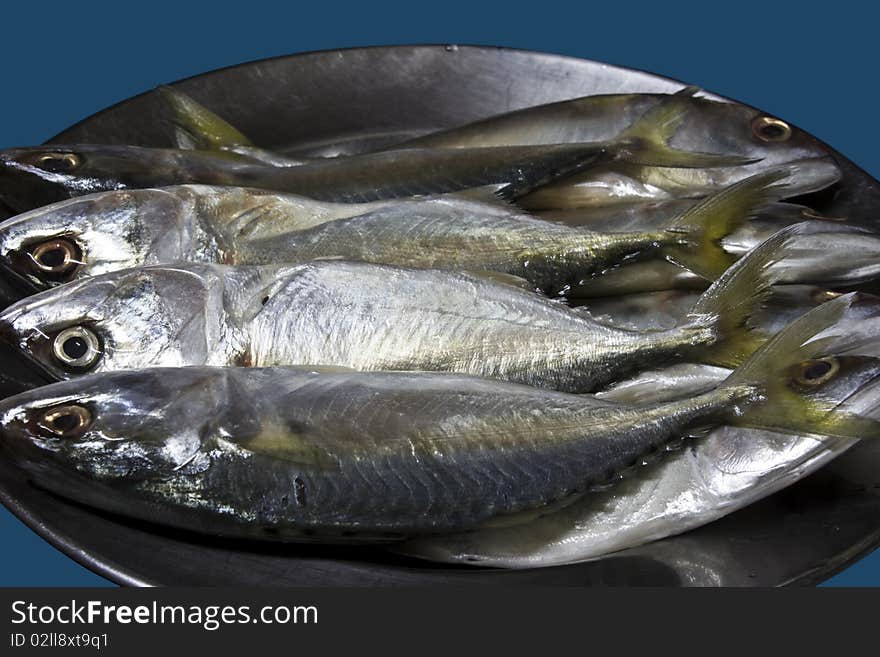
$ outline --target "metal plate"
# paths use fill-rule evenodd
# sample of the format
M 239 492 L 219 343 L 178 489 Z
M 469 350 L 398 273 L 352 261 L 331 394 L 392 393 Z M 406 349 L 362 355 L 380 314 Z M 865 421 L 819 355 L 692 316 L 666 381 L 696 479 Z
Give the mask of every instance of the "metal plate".
M 809 584 L 823 580 L 880 544 L 880 448 L 862 443 L 818 473 L 761 502 L 697 530 L 588 563 L 523 571 L 506 571 L 433 565 L 398 557 L 377 549 L 271 545 L 223 541 L 130 522 L 77 506 L 33 487 L 9 463 L 0 463 L 0 500 L 29 526 L 76 561 L 118 583 L 136 585 L 279 585 L 524 584 L 756 585 Z M 406 46 L 309 53 L 251 63 L 202 75 L 179 83 L 179 87 L 236 124 L 258 144 L 309 154 L 355 152 L 410 136 L 527 106 L 595 93 L 678 90 L 682 83 L 641 72 L 553 55 L 493 48 L 445 46 Z M 162 102 L 146 93 L 108 109 L 66 130 L 51 141 L 171 145 L 171 132 Z M 840 156 L 846 179 L 833 193 L 818 199 L 819 209 L 872 223 L 871 209 L 880 208 L 880 184 Z M 29 377 L 21 365 L 0 354 L 0 394 L 10 394 Z

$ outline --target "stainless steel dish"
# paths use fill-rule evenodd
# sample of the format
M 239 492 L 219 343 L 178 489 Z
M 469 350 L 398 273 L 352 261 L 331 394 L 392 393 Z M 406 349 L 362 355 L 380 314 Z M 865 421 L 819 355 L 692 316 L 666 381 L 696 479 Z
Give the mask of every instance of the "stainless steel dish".
M 763 501 L 703 528 L 592 562 L 528 571 L 504 571 L 425 564 L 374 549 L 232 543 L 133 523 L 74 505 L 31 486 L 16 469 L 0 462 L 0 500 L 34 530 L 75 560 L 116 582 L 134 585 L 261 585 L 528 584 L 754 585 L 809 584 L 821 581 L 880 544 L 880 449 L 868 444 L 858 446 L 816 474 Z M 309 53 L 250 63 L 180 81 L 178 86 L 239 126 L 259 144 L 304 154 L 352 152 L 512 109 L 593 93 L 678 90 L 682 83 L 649 74 L 593 62 L 545 54 L 487 47 L 401 46 Z M 66 130 L 50 141 L 122 143 L 158 146 L 171 145 L 171 132 L 160 99 L 150 92 L 111 107 Z M 834 192 L 812 200 L 824 211 L 864 218 L 880 206 L 880 184 L 840 155 L 845 180 Z M 10 394 L 30 383 L 30 373 L 8 354 L 0 354 L 0 394 Z

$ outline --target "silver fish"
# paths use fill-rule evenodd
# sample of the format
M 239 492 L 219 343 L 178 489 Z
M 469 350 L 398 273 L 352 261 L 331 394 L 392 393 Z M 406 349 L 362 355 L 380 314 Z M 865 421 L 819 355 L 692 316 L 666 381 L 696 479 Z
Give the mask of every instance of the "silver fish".
M 545 187 L 522 198 L 523 207 L 530 209 L 601 206 L 640 199 L 656 200 L 705 195 L 765 169 L 796 162 L 801 170 L 792 192 L 800 195 L 824 189 L 838 180 L 840 172 L 827 150 L 816 140 L 783 121 L 738 104 L 692 97 L 698 90 L 690 86 L 677 94 L 676 101 L 686 108 L 686 120 L 674 138 L 679 147 L 714 153 L 747 153 L 757 161 L 746 171 L 727 168 L 675 169 L 622 163 L 595 167 L 588 172 Z M 670 100 L 665 94 L 611 94 L 586 97 L 528 108 L 422 136 L 395 146 L 405 148 L 464 148 L 580 142 L 613 139 L 656 106 Z M 234 152 L 279 166 L 299 165 L 303 161 L 257 148 L 237 129 L 180 91 L 167 87 L 160 90 L 171 109 L 180 143 L 187 147 L 212 148 Z
M 466 193 L 393 202 L 362 204 L 337 204 L 243 188 L 188 186 L 106 192 L 66 201 L 25 213 L 0 224 L 0 265 L 27 286 L 38 289 L 100 273 L 143 264 L 183 261 L 235 264 L 280 264 L 322 257 L 341 257 L 360 261 L 420 267 L 493 270 L 518 276 L 552 294 L 587 280 L 637 253 L 665 256 L 712 279 L 717 278 L 733 261 L 716 242 L 747 220 L 756 207 L 785 192 L 786 171 L 766 173 L 744 181 L 692 207 L 653 230 L 628 233 L 599 233 L 549 222 L 523 214 L 494 196 L 493 188 L 472 190 Z
M 781 255 L 796 226 L 771 238 L 723 275 L 695 304 L 680 324 L 664 331 L 630 331 L 592 320 L 585 314 L 497 277 L 440 270 L 416 269 L 327 260 L 280 268 L 185 264 L 141 267 L 84 279 L 27 298 L 0 312 L 0 333 L 55 379 L 109 370 L 186 365 L 240 365 L 263 366 L 313 364 L 340 366 L 364 370 L 421 370 L 465 373 L 573 392 L 589 391 L 634 370 L 686 356 L 709 362 L 736 364 L 766 337 L 746 326 L 745 320 L 767 294 L 774 279 L 763 276 L 768 264 Z
M 684 290 L 666 290 L 654 292 L 579 300 L 578 308 L 596 320 L 631 330 L 662 330 L 670 328 L 681 322 L 699 298 L 700 292 Z M 817 286 L 795 285 L 776 285 L 760 309 L 751 315 L 750 321 L 764 333 L 773 334 L 801 315 L 816 306 L 841 294 Z
M 668 104 L 657 107 L 626 132 L 609 142 L 467 149 L 406 149 L 341 158 L 316 160 L 300 166 L 275 167 L 228 153 L 111 145 L 58 145 L 0 150 L 0 196 L 9 206 L 22 211 L 67 198 L 104 190 L 152 187 L 192 183 L 257 187 L 277 191 L 306 194 L 316 199 L 338 202 L 362 202 L 424 194 L 439 194 L 487 185 L 502 184 L 508 197 L 516 197 L 559 177 L 575 173 L 598 163 L 624 159 L 667 166 L 741 165 L 753 160 L 739 156 L 679 152 L 665 144 L 684 114 L 678 99 L 672 97 Z
M 534 192 L 521 201 L 528 209 L 574 207 L 646 199 L 658 200 L 686 196 L 702 195 L 722 188 L 765 169 L 798 162 L 803 168 L 797 182 L 797 193 L 801 194 L 822 189 L 834 183 L 841 175 L 827 149 L 817 140 L 784 121 L 737 103 L 715 101 L 691 95 L 698 90 L 690 87 L 679 92 L 680 102 L 688 106 L 686 119 L 670 143 L 682 149 L 713 153 L 735 152 L 756 158 L 756 163 L 743 167 L 707 167 L 691 170 L 635 165 L 612 165 L 601 167 Z M 400 146 L 438 148 L 456 148 L 493 145 L 557 143 L 611 138 L 670 96 L 662 94 L 610 94 L 585 97 L 522 109 L 427 135 L 405 142 Z
M 830 287 L 854 286 L 874 281 L 880 276 L 880 234 L 861 228 L 829 221 L 807 221 L 798 224 L 803 230 L 791 243 L 785 258 L 773 264 L 779 284 Z M 667 261 L 655 260 L 632 260 L 580 285 L 572 285 L 566 291 L 566 296 L 575 299 L 616 296 L 626 294 L 674 290 L 705 290 L 707 280 Z M 775 230 L 775 222 L 748 224 L 730 240 L 721 240 L 724 249 L 733 259 L 747 253 Z
M 618 472 L 695 427 L 728 423 L 816 430 L 841 439 L 880 436 L 880 423 L 852 412 L 847 401 L 877 377 L 874 360 L 838 360 L 825 340 L 810 340 L 818 332 L 830 330 L 846 311 L 848 297 L 824 304 L 783 331 L 714 391 L 690 399 L 652 406 L 631 406 L 493 381 L 445 374 L 320 372 L 286 369 L 210 368 L 158 369 L 103 374 L 49 386 L 0 401 L 0 450 L 25 470 L 37 485 L 89 505 L 141 519 L 210 534 L 288 540 L 386 540 L 528 521 L 538 512 L 582 498 L 591 485 L 615 477 Z
M 513 568 L 545 566 L 588 560 L 696 528 L 742 508 L 810 474 L 851 447 L 856 440 L 814 435 L 813 431 L 797 432 L 725 426 L 712 430 L 706 437 L 672 445 L 659 455 L 645 460 L 617 483 L 567 507 L 541 517 L 527 525 L 485 529 L 472 533 L 417 540 L 400 547 L 408 555 L 439 561 Z M 643 374 L 630 385 L 620 385 L 597 396 L 605 400 L 626 403 L 656 404 L 671 398 L 692 396 L 713 388 L 730 374 L 726 369 L 703 366 L 678 365 L 659 372 Z M 855 376 L 863 385 L 848 398 L 847 407 L 861 415 L 878 418 L 877 380 Z M 836 330 L 844 337 L 868 315 L 876 321 L 878 307 L 875 301 L 872 312 L 864 305 Z M 876 354 L 878 332 L 856 348 L 852 339 L 844 338 L 839 345 L 842 350 L 865 351 Z
M 738 181 L 772 167 L 768 161 L 741 167 L 687 169 L 670 167 L 664 168 L 626 164 L 602 166 L 546 185 L 518 199 L 519 205 L 531 211 L 546 211 L 589 208 L 604 208 L 618 204 L 629 204 L 635 202 L 654 202 L 703 197 Z M 791 185 L 790 196 L 804 195 L 824 190 L 840 180 L 841 173 L 833 157 L 816 158 L 797 160 L 788 165 L 798 168 L 798 173 Z

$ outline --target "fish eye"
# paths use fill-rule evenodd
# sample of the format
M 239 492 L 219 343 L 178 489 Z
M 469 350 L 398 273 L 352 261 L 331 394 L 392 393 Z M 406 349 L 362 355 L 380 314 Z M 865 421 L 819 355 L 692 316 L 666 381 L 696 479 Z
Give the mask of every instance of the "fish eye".
M 78 167 L 81 161 L 77 154 L 66 152 L 51 152 L 38 155 L 34 162 L 40 168 L 53 173 L 64 173 L 72 171 Z
M 64 274 L 73 271 L 80 262 L 78 249 L 75 243 L 67 239 L 60 238 L 38 244 L 30 252 L 32 265 L 40 272 L 55 274 Z
M 52 345 L 52 353 L 59 362 L 66 367 L 76 369 L 83 369 L 88 368 L 95 364 L 101 355 L 101 346 L 97 336 L 90 329 L 80 326 L 76 326 L 64 330 L 55 336 Z
M 92 423 L 92 414 L 88 409 L 80 405 L 72 404 L 56 407 L 46 410 L 38 421 L 38 425 L 45 432 L 54 437 L 69 438 L 81 436 Z
M 805 361 L 796 365 L 793 380 L 797 385 L 807 387 L 813 387 L 821 385 L 832 379 L 840 370 L 840 364 L 837 358 L 830 357 L 815 359 Z
M 785 122 L 779 119 L 767 116 L 758 116 L 752 122 L 752 133 L 759 139 L 766 142 L 782 142 L 786 141 L 791 137 L 792 133 L 791 127 Z

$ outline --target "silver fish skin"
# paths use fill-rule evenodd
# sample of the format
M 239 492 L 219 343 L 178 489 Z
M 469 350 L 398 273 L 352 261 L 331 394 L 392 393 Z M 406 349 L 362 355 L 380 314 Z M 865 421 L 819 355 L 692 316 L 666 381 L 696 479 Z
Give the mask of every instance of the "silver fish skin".
M 624 203 L 608 206 L 539 211 L 533 214 L 544 219 L 576 226 L 583 226 L 599 232 L 622 232 L 648 230 L 662 225 L 698 203 L 699 199 L 670 199 L 662 201 L 645 201 Z M 755 222 L 773 223 L 777 229 L 793 223 L 814 220 L 834 222 L 846 222 L 846 217 L 828 217 L 807 206 L 786 202 L 775 202 L 766 205 L 757 210 L 748 225 Z
M 397 144 L 391 148 L 466 148 L 604 141 L 613 139 L 632 126 L 650 110 L 673 99 L 684 108 L 684 119 L 674 139 L 686 149 L 716 153 L 743 152 L 771 167 L 790 162 L 825 157 L 828 152 L 819 142 L 786 123 L 736 103 L 724 103 L 694 96 L 698 90 L 690 86 L 676 94 L 603 94 L 541 105 L 494 116 L 465 125 L 435 132 Z M 215 148 L 231 150 L 280 166 L 296 165 L 301 162 L 254 147 L 251 141 L 237 129 L 181 91 L 170 87 L 158 89 L 171 110 L 182 147 Z M 722 170 L 685 181 L 685 185 L 714 176 L 713 185 L 725 184 L 716 179 L 731 172 Z M 641 176 L 651 180 L 650 169 Z M 683 177 L 685 172 L 676 172 L 676 176 Z
M 466 373 L 570 392 L 586 392 L 635 370 L 689 355 L 699 358 L 727 340 L 737 341 L 740 329 L 729 329 L 725 303 L 735 303 L 741 314 L 750 304 L 739 297 L 744 287 L 758 299 L 771 281 L 754 280 L 753 273 L 771 252 L 770 248 L 739 276 L 728 274 L 697 304 L 698 314 L 665 331 L 632 331 L 597 322 L 563 304 L 491 277 L 439 270 L 413 269 L 329 260 L 288 267 L 240 267 L 194 264 L 148 266 L 92 277 L 29 297 L 0 312 L 0 333 L 53 378 L 78 377 L 88 373 L 159 366 L 210 365 L 276 366 L 313 363 L 365 370 L 416 370 Z M 743 339 L 761 340 L 746 333 Z
M 537 191 L 522 200 L 528 209 L 573 207 L 646 199 L 658 200 L 699 195 L 725 187 L 754 173 L 797 161 L 803 168 L 797 193 L 816 191 L 835 183 L 840 174 L 827 149 L 817 140 L 790 124 L 738 103 L 716 101 L 687 95 L 696 91 L 690 87 L 677 97 L 687 108 L 686 118 L 670 143 L 677 148 L 712 153 L 736 152 L 755 158 L 759 162 L 743 167 L 709 167 L 689 171 L 648 166 L 611 165 L 594 169 L 589 173 Z M 647 111 L 670 98 L 665 94 L 610 94 L 585 97 L 527 108 L 487 118 L 470 124 L 436 132 L 405 142 L 401 146 L 440 148 L 456 148 L 493 145 L 559 143 L 571 141 L 609 139 L 627 128 Z
M 724 167 L 691 170 L 621 163 L 600 166 L 527 195 L 521 202 L 528 209 L 599 206 L 638 200 L 656 200 L 705 195 L 767 168 L 797 162 L 800 169 L 792 194 L 805 194 L 820 190 L 836 182 L 840 174 L 836 164 L 822 145 L 786 123 L 737 104 L 688 97 L 697 90 L 690 88 L 673 98 L 686 107 L 687 121 L 674 137 L 677 143 L 712 153 L 747 152 L 757 161 L 747 172 Z M 540 106 L 501 115 L 467 125 L 426 135 L 403 143 L 402 148 L 457 148 L 577 142 L 612 139 L 630 126 L 650 109 L 672 97 L 662 94 L 622 94 L 593 96 Z M 183 131 L 184 147 L 198 146 L 233 151 L 278 166 L 299 165 L 301 161 L 256 148 L 237 130 L 205 108 L 178 91 L 166 90 L 166 98 L 174 110 L 179 132 Z M 777 135 L 768 137 L 762 130 L 779 130 Z
M 140 190 L 136 189 L 100 192 L 62 201 L 17 215 L 0 224 L 0 266 L 28 287 L 37 289 L 139 265 L 185 261 L 222 263 L 234 259 L 235 242 L 265 238 L 310 228 L 332 220 L 370 212 L 391 202 L 385 201 L 362 204 L 334 203 L 315 200 L 307 197 L 251 188 L 193 185 L 183 185 Z M 64 254 L 61 267 L 44 267 L 34 256 L 35 250 L 54 246 Z M 287 255 L 281 262 L 295 260 L 294 255 Z
M 353 203 L 458 191 L 488 185 L 505 185 L 505 197 L 516 198 L 540 186 L 598 164 L 618 160 L 677 167 L 738 166 L 755 161 L 729 152 L 714 154 L 677 151 L 666 143 L 684 118 L 685 109 L 678 97 L 674 97 L 647 112 L 635 124 L 612 140 L 590 143 L 495 147 L 472 149 L 427 149 L 409 148 L 341 158 L 317 159 L 299 166 L 275 167 L 226 152 L 95 145 L 58 145 L 0 150 L 0 192 L 5 203 L 21 211 L 62 199 L 102 190 L 164 186 L 191 183 L 256 187 L 292 193 L 302 193 L 319 200 Z
M 856 285 L 876 278 L 880 270 L 876 265 L 880 252 L 880 237 L 873 231 L 848 224 L 844 217 L 826 217 L 809 207 L 787 203 L 771 203 L 757 211 L 752 219 L 739 225 L 721 240 L 723 251 L 740 258 L 781 228 L 798 223 L 811 227 L 792 244 L 785 261 L 779 263 L 781 281 L 792 284 Z M 609 208 L 579 209 L 540 213 L 544 218 L 569 224 L 586 226 L 600 232 L 648 231 L 695 206 L 696 201 L 679 199 L 664 202 L 628 204 Z M 643 267 L 639 277 L 648 280 L 653 272 L 659 281 L 652 286 L 657 290 L 691 288 L 681 279 L 689 274 L 676 271 L 662 263 L 652 263 Z M 621 270 L 610 275 L 625 277 L 627 272 Z M 845 258 L 835 257 L 833 253 L 848 254 Z M 668 277 L 670 287 L 665 287 L 662 280 Z
M 880 436 L 880 423 L 844 409 L 848 399 L 878 378 L 876 361 L 852 360 L 818 371 L 815 364 L 838 358 L 816 334 L 833 330 L 853 299 L 841 296 L 805 315 L 759 350 L 718 388 L 693 398 L 656 405 L 628 405 L 466 376 L 417 372 L 362 373 L 285 368 L 175 368 L 106 373 L 48 386 L 0 401 L 0 449 L 40 486 L 99 508 L 191 530 L 295 540 L 305 533 L 391 538 L 472 529 L 490 522 L 521 523 L 563 501 L 573 502 L 586 493 L 586 487 L 605 480 L 694 427 L 731 422 L 799 428 L 807 425 L 839 438 Z M 805 382 L 796 390 L 789 385 L 794 377 Z
M 513 195 L 547 182 L 557 176 L 569 174 L 611 156 L 608 144 L 571 144 L 464 150 L 406 150 L 316 161 L 300 166 L 276 167 L 219 151 L 196 151 L 125 146 L 80 144 L 76 145 L 6 149 L 0 153 L 0 192 L 4 201 L 18 211 L 24 211 L 53 202 L 94 192 L 118 189 L 147 188 L 190 183 L 255 187 L 277 191 L 306 194 L 320 200 L 357 203 L 422 194 L 437 194 L 493 184 L 509 184 Z
M 434 132 L 401 143 L 395 147 L 441 148 L 457 148 L 608 140 L 627 129 L 648 111 L 671 98 L 669 94 L 647 93 L 600 94 L 529 107 L 493 116 L 464 125 Z M 689 86 L 674 96 L 688 109 L 682 125 L 673 139 L 679 147 L 691 150 L 720 153 L 734 151 L 765 160 L 774 159 L 774 164 L 809 157 L 819 157 L 829 154 L 818 141 L 793 126 L 779 124 L 780 134 L 768 140 L 766 132 L 769 117 L 754 109 L 738 103 L 717 101 L 693 95 L 698 89 Z
M 618 297 L 603 297 L 580 300 L 579 311 L 587 313 L 595 320 L 630 330 L 642 331 L 649 330 L 664 330 L 681 323 L 700 296 L 700 292 L 685 290 L 667 290 L 663 291 L 625 295 Z M 768 335 L 776 333 L 792 321 L 816 306 L 841 294 L 818 286 L 798 285 L 776 285 L 763 305 L 751 317 L 752 324 Z
M 187 185 L 144 190 L 125 190 L 96 193 L 30 211 L 0 224 L 0 265 L 27 286 L 35 289 L 141 264 L 184 261 L 235 264 L 273 264 L 299 262 L 320 257 L 341 257 L 359 261 L 420 267 L 492 270 L 519 276 L 552 294 L 591 277 L 636 254 L 675 254 L 681 263 L 716 278 L 731 262 L 718 247 L 698 248 L 737 228 L 766 198 L 785 193 L 774 172 L 745 181 L 692 207 L 649 232 L 601 233 L 546 221 L 525 214 L 495 196 L 495 186 L 455 194 L 362 204 L 340 204 L 246 188 Z
M 803 226 L 803 232 L 791 241 L 784 257 L 772 265 L 777 283 L 783 285 L 810 285 L 835 288 L 858 285 L 876 280 L 880 272 L 880 236 L 872 231 L 832 221 L 806 221 L 795 225 Z M 614 297 L 619 295 L 676 290 L 704 290 L 708 282 L 699 276 L 670 262 L 658 259 L 650 260 L 634 259 L 584 283 L 570 286 L 565 293 L 568 298 L 580 300 L 593 297 Z M 760 221 L 749 223 L 728 240 L 722 240 L 723 249 L 734 258 L 746 253 L 774 233 L 777 223 Z
M 662 168 L 618 163 L 598 167 L 542 187 L 517 200 L 522 207 L 531 211 L 611 208 L 620 204 L 672 201 L 705 196 L 750 176 L 772 168 L 771 161 L 762 161 L 740 167 L 687 169 L 671 167 Z M 840 181 L 841 171 L 832 157 L 823 157 L 784 162 L 798 171 L 790 186 L 789 197 L 819 192 Z
M 446 562 L 512 568 L 541 567 L 589 560 L 693 529 L 729 514 L 771 494 L 810 474 L 855 445 L 856 440 L 789 432 L 726 426 L 713 429 L 707 436 L 670 445 L 658 456 L 646 459 L 613 486 L 603 488 L 565 508 L 540 517 L 527 525 L 483 529 L 476 532 L 422 539 L 404 544 L 399 550 L 411 556 Z M 610 402 L 653 404 L 681 396 L 687 397 L 710 389 L 728 376 L 728 370 L 708 366 L 683 364 L 655 372 L 646 372 L 628 385 L 620 384 L 596 396 Z M 880 417 L 877 400 L 878 384 L 869 372 L 854 373 L 846 404 L 852 412 L 868 417 Z M 863 305 L 836 331 L 843 336 L 860 323 L 867 309 Z M 877 331 L 855 350 L 876 353 Z M 844 350 L 853 348 L 852 341 L 844 340 L 840 346 Z M 876 301 L 872 315 L 877 317 Z
M 343 539 L 395 538 L 475 527 L 496 517 L 525 512 L 583 492 L 591 482 L 598 481 L 696 422 L 723 415 L 732 402 L 758 402 L 753 386 L 737 386 L 695 399 L 651 408 L 632 408 L 528 387 L 457 376 L 415 373 L 312 372 L 292 369 L 190 368 L 112 373 L 56 384 L 5 400 L 0 405 L 2 451 L 23 466 L 39 485 L 86 504 L 155 522 L 208 532 L 296 540 L 306 533 Z M 72 416 L 78 422 L 74 431 L 64 430 Z

